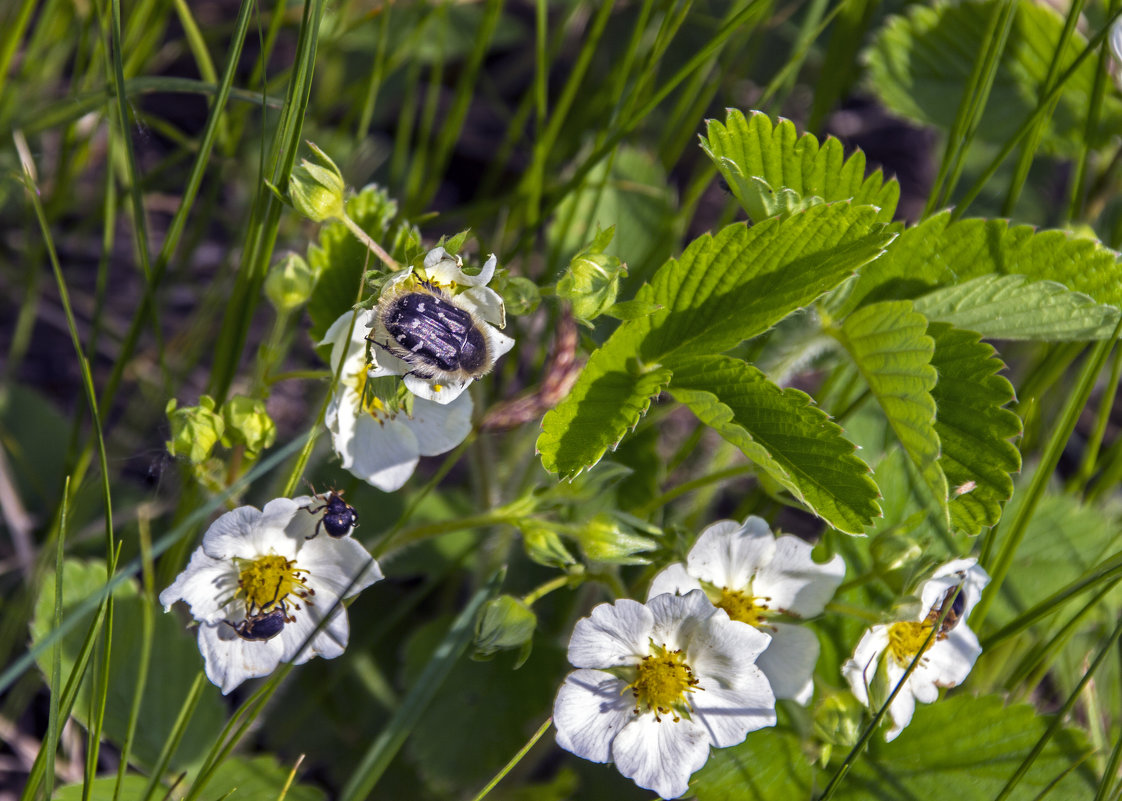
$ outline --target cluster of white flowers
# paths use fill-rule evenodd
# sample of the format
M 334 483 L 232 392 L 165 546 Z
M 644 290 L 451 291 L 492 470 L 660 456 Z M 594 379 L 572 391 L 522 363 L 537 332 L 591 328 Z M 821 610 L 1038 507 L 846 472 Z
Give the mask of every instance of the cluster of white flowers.
M 795 536 L 775 537 L 763 519 L 751 516 L 742 524 L 725 520 L 705 528 L 683 563 L 671 564 L 654 577 L 645 606 L 629 599 L 601 605 L 576 625 L 569 646 L 569 660 L 576 669 L 565 680 L 554 702 L 554 721 L 559 746 L 594 762 L 613 762 L 622 774 L 665 798 L 675 798 L 687 791 L 691 775 L 704 765 L 711 749 L 740 744 L 750 731 L 775 724 L 775 699 L 788 699 L 804 705 L 812 699 L 819 646 L 815 634 L 799 622 L 821 614 L 845 575 L 844 561 L 838 556 L 823 564 L 813 562 L 810 545 Z M 981 650 L 965 621 L 989 578 L 972 558 L 944 564 L 922 587 L 918 619 L 877 626 L 867 632 L 842 670 L 858 699 L 868 707 L 885 702 L 915 658 L 919 662 L 888 707 L 892 724 L 885 737 L 891 741 L 911 719 L 915 701 L 934 702 L 940 687 L 954 687 L 965 679 Z M 884 671 L 886 693 L 870 696 L 870 682 L 877 671 Z
M 823 565 L 813 562 L 810 545 L 793 536 L 775 537 L 763 519 L 751 516 L 742 524 L 725 520 L 705 528 L 683 563 L 671 564 L 653 579 L 646 606 L 627 600 L 599 606 L 575 627 L 568 654 L 574 667 L 557 696 L 553 710 L 558 744 L 577 755 L 598 762 L 614 762 L 623 775 L 669 799 L 685 793 L 690 777 L 708 758 L 710 748 L 739 744 L 750 731 L 776 724 L 775 699 L 784 697 L 805 704 L 813 694 L 812 676 L 819 650 L 816 635 L 796 622 L 821 613 L 844 576 L 844 561 L 838 556 Z

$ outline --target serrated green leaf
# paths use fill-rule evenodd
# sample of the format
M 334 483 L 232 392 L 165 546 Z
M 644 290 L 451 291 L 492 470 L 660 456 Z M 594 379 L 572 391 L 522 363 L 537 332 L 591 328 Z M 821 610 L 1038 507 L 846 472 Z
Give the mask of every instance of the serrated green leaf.
M 791 312 L 810 303 L 878 255 L 894 235 L 875 225 L 876 209 L 841 203 L 814 207 L 783 221 L 772 219 L 751 227 L 739 223 L 693 241 L 679 259 L 670 259 L 640 291 L 635 300 L 663 307 L 649 316 L 624 322 L 591 358 L 568 397 L 544 417 L 538 445 L 545 468 L 566 478 L 596 463 L 608 448 L 619 442 L 670 379 L 670 371 L 659 366 L 670 354 L 716 354 L 764 331 Z
M 377 267 L 378 261 L 342 222 L 334 221 L 323 225 L 316 244 L 309 245 L 306 260 L 317 277 L 308 305 L 308 312 L 312 322 L 310 333 L 313 342 L 319 342 L 328 328 L 339 316 L 353 307 L 365 271 Z M 346 206 L 348 214 L 362 229 L 399 261 L 405 262 L 404 249 L 409 235 L 417 235 L 413 228 L 397 218 L 398 206 L 381 187 L 371 185 L 349 199 Z
M 537 441 L 537 450 L 541 453 L 543 466 L 563 478 L 570 477 L 597 463 L 607 449 L 615 446 L 647 410 L 653 397 L 657 396 L 670 381 L 671 372 L 663 367 L 637 376 L 618 364 L 619 354 L 605 346 L 593 354 L 568 396 L 543 419 L 542 432 Z
M 893 17 L 881 30 L 865 56 L 868 67 L 867 85 L 892 112 L 911 120 L 945 129 L 954 118 L 978 53 L 985 48 L 984 33 L 997 0 L 985 2 L 937 3 L 933 7 L 913 6 L 905 17 Z M 1063 18 L 1045 4 L 1020 2 L 989 99 L 976 133 L 979 140 L 1004 144 L 1035 109 L 1063 28 Z M 1087 109 L 1096 73 L 1095 59 L 1088 59 L 1069 80 L 1048 122 L 1040 147 L 1047 152 L 1068 156 L 1077 156 L 1083 141 Z M 1122 124 L 1122 105 L 1115 94 L 1107 93 L 1092 146 L 1099 144 Z M 1076 30 L 1065 48 L 1059 65 L 1061 74 L 1087 46 L 1087 39 Z
M 1008 706 L 999 696 L 974 697 L 961 692 L 950 698 L 917 706 L 912 722 L 895 741 L 886 744 L 880 736 L 873 736 L 868 750 L 856 760 L 834 798 L 856 801 L 945 798 L 952 787 L 955 801 L 992 801 L 1050 724 L 1050 719 L 1028 704 Z M 1060 781 L 1043 796 L 1050 800 L 1061 801 L 1092 798 L 1096 784 L 1089 767 L 1072 767 L 1085 760 L 1091 750 L 1081 732 L 1064 728 L 1046 747 L 1008 798 L 1017 801 L 1037 800 L 1054 779 Z
M 931 320 L 945 322 L 960 328 L 975 331 L 988 338 L 1015 340 L 1064 341 L 1101 339 L 1110 336 L 1118 319 L 1118 309 L 1098 304 L 1088 296 L 1072 291 L 1053 281 L 1032 281 L 1024 275 L 1008 276 L 987 275 L 928 293 L 915 301 L 915 308 Z
M 854 454 L 855 446 L 843 437 L 841 429 L 804 393 L 794 389 L 781 389 L 756 368 L 728 356 L 706 356 L 671 364 L 673 375 L 670 391 L 675 399 L 687 405 L 702 422 L 713 428 L 810 509 L 834 527 L 851 534 L 861 533 L 879 513 L 877 484 L 869 477 L 869 467 Z
M 749 227 L 739 224 L 726 227 L 713 236 L 706 234 L 693 241 L 678 260 L 669 260 L 635 298 L 662 306 L 664 310 L 635 323 L 641 333 L 640 357 L 644 362 L 653 363 L 674 352 L 719 353 L 762 333 L 795 310 L 808 305 L 880 254 L 896 235 L 875 225 L 878 212 L 874 207 L 839 203 L 815 206 L 784 220 L 771 219 Z
M 841 141 L 829 136 L 821 145 L 812 133 L 799 136 L 792 121 L 781 118 L 773 125 L 771 118 L 762 112 L 750 111 L 747 117 L 739 110 L 729 108 L 724 125 L 715 120 L 707 120 L 707 137 L 701 137 L 701 147 L 714 162 L 751 219 L 758 221 L 779 214 L 786 215 L 806 208 L 816 200 L 828 202 L 851 199 L 855 205 L 873 205 L 880 209 L 877 220 L 891 222 L 899 197 L 899 185 L 893 178 L 885 183 L 880 169 L 865 178 L 865 156 L 859 149 L 846 159 Z
M 800 738 L 793 732 L 781 729 L 763 729 L 748 734 L 744 742 L 735 746 L 714 750 L 705 766 L 692 777 L 690 789 L 699 801 L 787 801 L 812 797 L 813 769 L 802 749 Z
M 934 500 L 940 507 L 942 517 L 949 524 L 947 479 L 939 463 L 940 441 L 935 426 L 937 409 L 932 393 L 938 375 L 931 363 L 935 343 L 927 334 L 927 319 L 913 309 L 911 301 L 894 301 L 874 304 L 858 310 L 847 318 L 836 335 L 846 348 L 884 413 L 898 439 L 919 471 Z
M 938 375 L 938 384 L 931 390 L 937 409 L 935 428 L 941 448 L 939 463 L 950 485 L 955 488 L 950 504 L 952 524 L 971 535 L 979 534 L 982 528 L 996 524 L 1013 492 L 1012 474 L 1021 470 L 1020 453 L 1010 440 L 1022 432 L 1020 419 L 1004 406 L 1014 399 L 1013 386 L 998 373 L 1005 365 L 994 356 L 994 349 L 973 332 L 960 330 L 944 323 L 930 323 L 927 332 L 936 344 L 931 363 Z
M 863 303 L 889 299 L 918 298 L 939 287 L 950 287 L 985 275 L 1024 276 L 1029 282 L 1054 281 L 1099 303 L 1117 307 L 1122 306 L 1122 269 L 1117 254 L 1095 240 L 1079 238 L 1060 230 L 1039 230 L 1027 225 L 1010 226 L 1007 220 L 968 219 L 951 222 L 950 212 L 944 211 L 903 232 L 880 259 L 863 271 L 854 283 L 839 316 Z

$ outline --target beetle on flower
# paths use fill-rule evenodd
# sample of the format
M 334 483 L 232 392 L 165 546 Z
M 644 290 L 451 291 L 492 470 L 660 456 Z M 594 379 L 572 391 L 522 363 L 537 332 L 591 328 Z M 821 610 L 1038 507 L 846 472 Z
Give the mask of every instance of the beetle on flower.
M 325 421 L 344 468 L 373 486 L 387 492 L 400 489 L 411 476 L 421 456 L 432 456 L 447 452 L 463 441 L 471 431 L 472 398 L 466 393 L 442 403 L 415 397 L 400 383 L 401 369 L 396 372 L 377 362 L 365 334 L 375 318 L 375 311 L 346 312 L 328 328 L 322 344 L 331 344 L 331 367 L 340 371 L 340 380 L 326 410 Z M 382 354 L 377 359 L 400 361 Z
M 187 603 L 198 626 L 198 646 L 204 658 L 206 676 L 227 694 L 247 679 L 269 675 L 282 662 L 303 663 L 317 655 L 330 659 L 343 654 L 349 635 L 348 617 L 340 602 L 384 577 L 377 563 L 354 538 L 311 537 L 317 519 L 304 511 L 313 498 L 273 499 L 261 510 L 246 505 L 220 516 L 208 529 L 187 567 L 158 597 L 166 612 L 179 599 Z
M 894 740 L 913 718 L 916 702 L 931 703 L 937 700 L 939 689 L 957 686 L 965 680 L 982 650 L 977 638 L 966 624 L 966 620 L 989 581 L 989 576 L 973 558 L 954 560 L 938 568 L 922 587 L 920 608 L 916 618 L 875 626 L 865 632 L 855 650 L 853 657 L 842 665 L 842 672 L 857 699 L 869 708 L 880 706 L 903 679 L 903 684 L 889 706 L 891 725 L 885 734 L 886 740 Z M 918 659 L 915 670 L 904 680 L 906 669 Z
M 497 359 L 513 348 L 514 340 L 497 330 L 505 326 L 505 309 L 501 296 L 487 286 L 494 275 L 498 259 L 492 254 L 477 276 L 465 273 L 461 257 L 447 254 L 443 247 L 436 247 L 427 253 L 421 266 L 413 267 L 396 274 L 384 285 L 375 314 L 369 322 L 371 340 L 376 346 L 372 375 L 401 374 L 407 388 L 418 397 L 443 404 L 451 403 L 476 379 L 489 372 Z

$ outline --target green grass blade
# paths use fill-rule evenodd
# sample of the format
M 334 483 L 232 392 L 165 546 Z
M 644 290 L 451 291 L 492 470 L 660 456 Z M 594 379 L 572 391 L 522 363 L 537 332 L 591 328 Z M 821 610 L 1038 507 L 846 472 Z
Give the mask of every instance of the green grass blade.
M 260 300 L 261 290 L 276 241 L 282 204 L 262 182 L 248 226 L 241 267 L 238 271 L 216 345 L 209 385 L 210 394 L 220 403 L 224 401 L 239 364 L 254 312 Z M 271 167 L 270 183 L 284 191 L 296 157 L 311 89 L 320 25 L 325 9 L 325 0 L 306 0 L 293 70 L 269 160 Z
M 503 575 L 501 570 L 483 587 L 475 593 L 454 621 L 430 660 L 418 676 L 385 728 L 363 756 L 340 794 L 340 801 L 360 801 L 368 796 L 420 718 L 428 704 L 472 639 L 476 614 L 485 602 L 495 595 L 502 583 Z
M 1051 106 L 1059 96 L 1068 79 L 1075 75 L 1085 60 L 1098 49 L 1108 35 L 1112 24 L 1122 15 L 1122 7 L 1113 11 L 1097 34 L 1089 40 L 1087 45 L 1068 67 L 1048 93 L 1040 98 L 1034 111 L 1006 142 L 962 198 L 956 203 L 953 215 L 955 219 L 960 218 L 992 178 L 1006 158 Z
M 1122 320 L 1111 338 L 1097 343 L 1084 364 L 1074 390 L 1070 395 L 1037 466 L 1023 500 L 1002 539 L 1000 549 L 992 564 L 987 566 L 991 577 L 991 584 L 973 611 L 971 621 L 975 628 L 979 629 L 1008 572 L 1017 548 L 1024 536 L 1029 522 L 1055 468 L 1111 350 L 1122 332 Z M 998 529 L 991 530 L 986 546 L 988 551 Z
M 1095 673 L 1106 657 L 1122 637 L 1122 620 L 1119 621 L 1110 637 L 1103 641 L 1098 652 L 1063 705 L 1053 717 L 1048 729 L 1015 771 L 994 801 L 1002 801 L 1010 796 L 1014 789 L 1047 745 L 1063 725 L 1064 720 L 1078 699 L 1084 688 L 1093 678 Z

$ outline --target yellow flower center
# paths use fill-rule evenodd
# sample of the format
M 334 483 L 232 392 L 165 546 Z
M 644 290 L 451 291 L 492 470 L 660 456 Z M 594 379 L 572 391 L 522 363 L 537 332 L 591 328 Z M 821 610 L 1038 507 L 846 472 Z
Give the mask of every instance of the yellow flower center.
M 304 599 L 313 594 L 314 590 L 306 586 L 307 574 L 296 566 L 296 562 L 274 553 L 251 560 L 234 558 L 239 570 L 238 588 L 234 597 L 245 602 L 247 616 L 271 611 L 277 608 L 287 611 L 288 605 L 292 604 L 297 609 L 301 608 L 292 599 Z
M 732 620 L 743 622 L 758 628 L 763 628 L 766 624 L 765 614 L 769 609 L 767 602 L 771 598 L 762 596 L 755 596 L 739 590 L 734 590 L 724 587 L 721 591 L 721 597 L 714 603 L 717 607 L 723 609 Z
M 906 668 L 922 650 L 926 650 L 924 644 L 933 626 L 924 622 L 902 621 L 891 624 L 888 631 L 889 649 L 893 658 L 900 667 Z
M 636 714 L 644 710 L 654 712 L 656 720 L 661 721 L 661 714 L 671 713 L 675 722 L 680 720 L 677 711 L 689 710 L 688 693 L 692 693 L 699 682 L 695 677 L 681 650 L 671 651 L 651 641 L 650 655 L 643 658 L 637 668 L 637 678 L 628 686 L 636 700 Z

